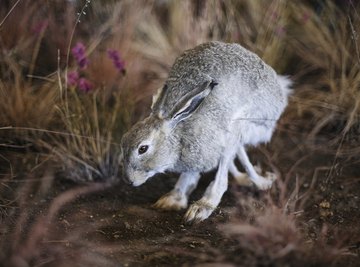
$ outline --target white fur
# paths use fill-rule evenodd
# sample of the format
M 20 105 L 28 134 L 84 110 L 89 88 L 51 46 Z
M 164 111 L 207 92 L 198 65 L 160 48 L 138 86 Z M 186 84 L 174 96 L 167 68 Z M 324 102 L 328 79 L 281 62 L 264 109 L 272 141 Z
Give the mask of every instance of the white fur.
M 286 94 L 286 96 L 289 96 L 292 92 L 291 87 L 293 84 L 293 83 L 288 76 L 281 75 L 277 75 L 278 83 L 279 81 L 280 86 L 282 89 Z
M 160 89 L 159 87 L 154 95 L 153 94 L 152 100 L 151 109 L 153 109 L 155 104 L 159 97 L 161 93 L 163 88 L 161 86 Z

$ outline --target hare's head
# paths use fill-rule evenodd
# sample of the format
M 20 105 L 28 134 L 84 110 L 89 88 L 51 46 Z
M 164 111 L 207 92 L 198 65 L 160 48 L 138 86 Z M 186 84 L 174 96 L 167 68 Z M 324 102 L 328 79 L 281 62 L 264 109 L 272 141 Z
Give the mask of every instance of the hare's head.
M 136 124 L 122 137 L 122 147 L 124 170 L 127 177 L 134 186 L 138 186 L 144 183 L 150 177 L 157 173 L 163 172 L 171 167 L 174 160 L 174 149 L 169 139 L 166 126 L 162 120 L 154 116 L 150 116 Z
M 187 138 L 185 136 L 179 137 L 179 134 L 175 135 L 174 131 L 180 122 L 187 119 L 200 105 L 205 97 L 209 94 L 215 83 L 207 82 L 198 88 L 189 92 L 178 101 L 175 105 L 170 108 L 166 107 L 167 86 L 165 86 L 155 99 L 152 108 L 152 112 L 150 116 L 134 125 L 123 137 L 121 141 L 124 171 L 128 179 L 134 186 L 138 186 L 142 184 L 153 175 L 173 169 L 179 159 L 181 147 L 179 138 Z M 186 135 L 186 133 L 181 134 Z

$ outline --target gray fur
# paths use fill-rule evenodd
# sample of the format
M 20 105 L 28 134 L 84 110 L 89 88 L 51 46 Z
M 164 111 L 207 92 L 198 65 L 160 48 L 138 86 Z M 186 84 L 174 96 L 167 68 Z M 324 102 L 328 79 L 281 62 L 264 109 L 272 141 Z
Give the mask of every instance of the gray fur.
M 150 116 L 137 124 L 123 137 L 122 144 L 125 170 L 130 179 L 135 185 L 139 185 L 156 173 L 167 171 L 182 173 L 190 172 L 195 173 L 207 172 L 218 167 L 221 161 L 226 170 L 237 153 L 237 149 L 247 145 L 256 145 L 270 140 L 277 121 L 287 104 L 288 90 L 290 83 L 286 78 L 278 76 L 272 68 L 266 64 L 255 54 L 236 44 L 228 44 L 220 42 L 209 42 L 186 51 L 176 60 L 162 89 L 155 98 Z M 201 215 L 198 206 L 194 214 L 187 214 L 187 220 L 201 220 L 210 215 L 212 211 Z M 215 193 L 209 189 L 209 195 L 201 200 L 201 205 L 217 205 L 220 200 L 208 201 Z M 142 155 L 137 154 L 138 147 L 145 143 L 149 145 L 148 152 Z M 260 181 L 251 176 L 253 182 Z M 262 187 L 261 182 L 257 186 Z M 187 110 L 186 114 L 182 111 Z

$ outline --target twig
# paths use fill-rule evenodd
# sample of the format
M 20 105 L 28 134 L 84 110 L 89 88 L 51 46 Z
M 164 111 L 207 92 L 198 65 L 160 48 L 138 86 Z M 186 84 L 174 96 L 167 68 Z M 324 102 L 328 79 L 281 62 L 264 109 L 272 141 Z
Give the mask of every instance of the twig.
M 10 10 L 6 15 L 2 21 L 1 20 L 0 26 L 0 30 L 5 21 L 15 8 L 19 3 L 21 0 L 18 0 L 13 6 Z
M 46 81 L 48 82 L 55 83 L 55 80 L 45 77 L 34 75 L 28 74 L 27 77 L 32 79 L 33 78 Z
M 67 91 L 67 86 L 68 82 L 67 78 L 68 72 L 68 68 L 70 56 L 70 53 L 72 41 L 74 37 L 75 31 L 77 26 L 80 22 L 80 17 L 81 19 L 82 14 L 86 14 L 85 11 L 85 10 L 88 6 L 90 4 L 91 0 L 86 0 L 86 3 L 78 14 L 78 16 L 72 31 L 68 45 L 66 58 L 65 75 L 65 99 L 66 111 L 68 115 L 69 110 L 68 110 Z
M 57 76 L 59 85 L 60 93 L 60 100 L 63 101 L 63 88 L 61 78 L 60 60 L 60 49 L 58 49 L 57 58 Z
M 357 58 L 358 59 L 358 63 L 360 66 L 360 56 L 359 49 L 357 43 L 358 35 L 354 28 L 353 24 L 351 20 L 350 16 L 348 16 L 349 23 L 351 28 L 351 32 L 355 46 Z

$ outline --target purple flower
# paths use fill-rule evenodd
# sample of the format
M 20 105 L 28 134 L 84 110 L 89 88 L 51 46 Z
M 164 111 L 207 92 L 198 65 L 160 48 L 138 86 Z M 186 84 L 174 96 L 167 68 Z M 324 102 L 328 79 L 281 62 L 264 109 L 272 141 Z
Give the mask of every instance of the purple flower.
M 88 66 L 90 61 L 88 59 L 85 52 L 85 47 L 83 43 L 79 42 L 72 48 L 72 50 L 71 51 L 80 69 L 84 69 Z
M 91 82 L 90 82 L 85 78 L 80 78 L 78 82 L 79 89 L 85 92 L 88 92 L 92 90 L 93 88 L 93 86 Z
M 108 57 L 112 60 L 115 67 L 119 72 L 125 73 L 125 62 L 122 60 L 120 55 L 118 51 L 111 49 L 107 49 Z
M 70 86 L 76 86 L 79 80 L 79 73 L 76 71 L 72 71 L 67 74 L 67 84 Z
M 77 60 L 78 65 L 80 68 L 81 69 L 86 69 L 89 64 L 89 62 L 88 58 L 85 57 Z

